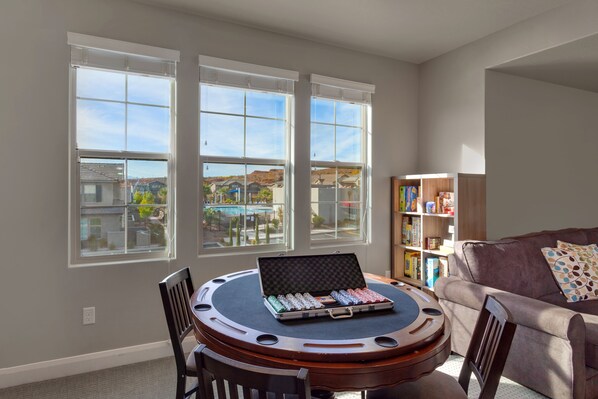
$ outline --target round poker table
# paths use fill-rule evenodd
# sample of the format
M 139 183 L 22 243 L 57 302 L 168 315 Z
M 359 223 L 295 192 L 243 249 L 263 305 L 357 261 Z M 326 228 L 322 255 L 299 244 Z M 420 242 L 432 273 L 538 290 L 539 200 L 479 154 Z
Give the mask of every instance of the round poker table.
M 273 316 L 264 304 L 257 270 L 246 270 L 217 278 L 205 283 L 192 295 L 191 304 L 194 320 L 194 332 L 197 340 L 225 356 L 255 365 L 280 368 L 308 368 L 312 388 L 340 391 L 373 389 L 390 386 L 418 378 L 432 371 L 446 360 L 450 353 L 450 325 L 438 303 L 432 298 L 416 288 L 382 277 L 365 274 L 368 287 L 395 302 L 392 309 L 358 313 L 349 318 L 334 319 L 328 316 L 280 321 Z

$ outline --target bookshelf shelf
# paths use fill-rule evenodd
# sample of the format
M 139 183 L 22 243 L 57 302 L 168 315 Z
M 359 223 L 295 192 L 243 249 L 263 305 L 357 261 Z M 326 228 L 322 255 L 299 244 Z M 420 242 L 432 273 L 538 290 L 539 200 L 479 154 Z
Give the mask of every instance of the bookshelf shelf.
M 422 215 L 426 217 L 430 217 L 445 218 L 454 218 L 454 215 L 446 214 L 442 214 L 426 213 L 422 213 L 424 214 L 419 214 L 417 215 Z
M 391 207 L 392 211 L 391 232 L 391 274 L 393 278 L 417 287 L 432 291 L 433 287 L 428 286 L 426 271 L 426 262 L 431 258 L 439 259 L 428 261 L 440 264 L 440 275 L 448 275 L 447 256 L 452 253 L 454 240 L 477 239 L 482 240 L 486 238 L 486 219 L 485 176 L 474 174 L 456 174 L 444 173 L 438 174 L 408 175 L 391 178 Z M 443 205 L 450 206 L 450 197 L 453 202 L 453 214 L 425 212 L 427 202 L 434 202 L 439 209 Z M 426 248 L 426 238 L 435 238 L 439 240 L 440 248 L 432 250 Z M 417 192 L 417 201 L 407 197 L 407 193 Z M 443 195 L 447 200 L 438 199 L 440 193 L 452 193 L 452 195 Z M 417 207 L 416 211 L 408 210 L 410 203 L 413 210 Z M 419 270 L 412 270 L 414 263 Z M 411 190 L 404 187 L 416 187 Z M 409 277 L 409 271 L 415 278 Z M 401 202 L 401 194 L 405 198 Z

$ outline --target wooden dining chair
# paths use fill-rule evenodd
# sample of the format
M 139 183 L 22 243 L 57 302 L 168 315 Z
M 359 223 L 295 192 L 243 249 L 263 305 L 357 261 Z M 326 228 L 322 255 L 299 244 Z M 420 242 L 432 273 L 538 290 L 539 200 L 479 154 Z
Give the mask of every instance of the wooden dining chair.
M 182 344 L 183 340 L 193 329 L 193 321 L 189 301 L 191 295 L 193 294 L 194 290 L 189 268 L 184 268 L 166 277 L 159 285 L 163 305 L 177 368 L 176 399 L 187 399 L 197 391 L 196 380 L 190 390 L 186 391 L 186 387 L 187 377 L 197 377 L 197 369 L 195 363 L 195 358 L 192 351 L 188 357 L 185 356 Z
M 458 381 L 449 375 L 436 371 L 415 381 L 404 383 L 395 387 L 371 391 L 367 391 L 367 399 L 397 399 L 401 398 L 450 399 L 467 398 L 467 395 L 471 374 L 477 378 L 481 389 L 478 399 L 491 399 L 495 396 L 502 373 L 516 328 L 511 316 L 507 309 L 492 296 L 486 296 L 484 303 L 472 335 L 472 339 L 465 357 Z
M 304 368 L 297 370 L 269 368 L 247 364 L 228 358 L 209 349 L 201 343 L 195 351 L 195 359 L 197 366 L 199 388 L 197 392 L 197 399 L 241 399 L 284 399 L 310 399 L 310 388 L 308 370 Z

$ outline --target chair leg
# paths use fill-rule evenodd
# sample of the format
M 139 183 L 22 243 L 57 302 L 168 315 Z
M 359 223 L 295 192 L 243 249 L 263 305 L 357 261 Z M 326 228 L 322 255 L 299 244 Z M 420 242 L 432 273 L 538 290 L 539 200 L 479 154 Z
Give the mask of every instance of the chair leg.
M 186 380 L 186 376 L 184 375 L 179 375 L 177 378 L 176 397 L 174 398 L 179 399 L 185 399 Z
M 366 392 L 367 391 L 363 390 L 361 392 L 361 399 L 366 399 Z

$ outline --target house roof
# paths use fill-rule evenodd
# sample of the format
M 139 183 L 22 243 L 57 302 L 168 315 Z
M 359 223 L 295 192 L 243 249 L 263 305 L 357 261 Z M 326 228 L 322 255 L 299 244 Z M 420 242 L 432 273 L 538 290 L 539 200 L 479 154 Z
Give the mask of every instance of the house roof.
M 80 178 L 82 182 L 116 182 L 124 180 L 124 163 L 102 163 L 80 162 Z

